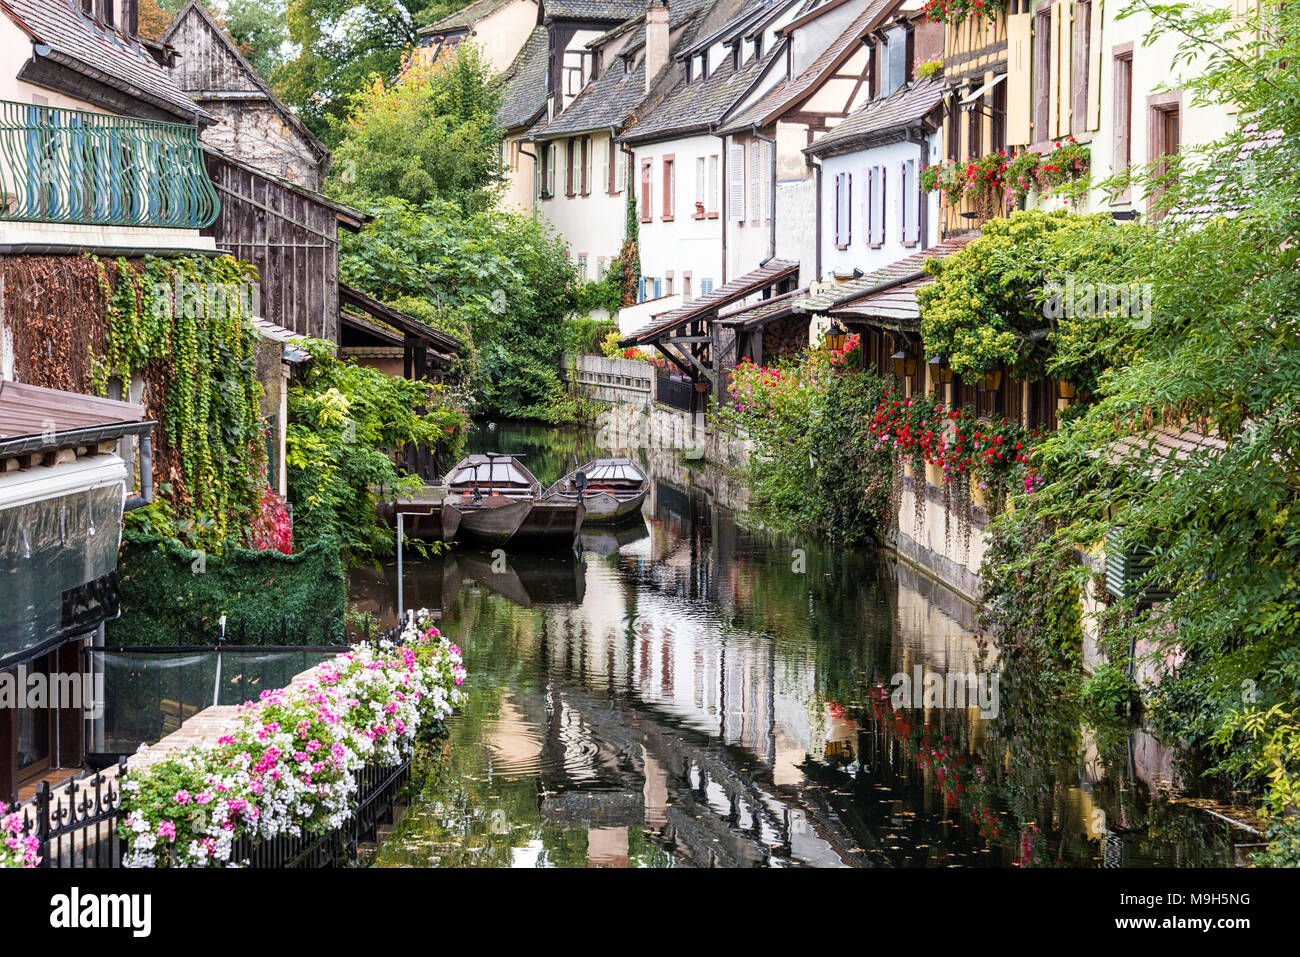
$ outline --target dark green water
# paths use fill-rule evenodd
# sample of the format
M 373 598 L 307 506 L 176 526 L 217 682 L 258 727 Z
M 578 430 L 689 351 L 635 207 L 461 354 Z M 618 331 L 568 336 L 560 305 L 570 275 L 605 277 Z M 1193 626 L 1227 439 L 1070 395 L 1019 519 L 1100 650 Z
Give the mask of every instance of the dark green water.
M 649 464 L 656 481 L 640 527 L 588 537 L 582 557 L 564 553 L 493 556 L 457 548 L 437 561 L 407 564 L 406 606 L 441 609 L 444 628 L 466 651 L 468 701 L 451 721 L 448 741 L 419 759 L 420 784 L 411 810 L 379 851 L 378 866 L 1206 866 L 1232 863 L 1233 843 L 1249 837 L 1159 790 L 1174 775 L 1167 755 L 1146 736 L 1089 730 L 1035 678 L 1008 670 L 976 643 L 959 600 L 887 559 L 742 527 L 708 490 L 706 474 L 685 471 L 668 455 Z M 971 707 L 893 708 L 873 690 L 918 666 L 929 672 L 999 674 L 998 715 L 985 719 Z M 569 470 L 578 439 L 552 430 L 505 427 L 476 435 L 474 449 L 519 452 L 545 485 Z M 395 617 L 395 567 L 353 575 L 353 600 L 384 618 Z

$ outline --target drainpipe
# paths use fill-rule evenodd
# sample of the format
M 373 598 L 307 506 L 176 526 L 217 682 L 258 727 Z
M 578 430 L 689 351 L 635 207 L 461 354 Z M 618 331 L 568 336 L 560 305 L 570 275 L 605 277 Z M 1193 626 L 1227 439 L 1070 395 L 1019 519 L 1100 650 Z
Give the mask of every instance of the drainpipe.
M 807 155 L 807 164 L 815 169 L 815 188 L 816 192 L 815 209 L 816 224 L 814 232 L 815 242 L 814 278 L 817 282 L 821 282 L 823 253 L 822 242 L 824 206 L 822 193 L 824 170 L 820 159 Z
M 140 434 L 139 456 L 141 483 L 141 494 L 127 499 L 124 505 L 124 512 L 152 504 L 154 500 L 152 469 L 151 433 Z
M 759 132 L 759 125 L 756 121 L 753 125 L 753 135 L 757 140 L 770 144 L 772 154 L 770 176 L 770 181 L 772 201 L 772 211 L 770 222 L 769 256 L 760 263 L 760 269 L 776 258 L 776 217 L 777 171 L 777 152 L 775 139 L 764 135 Z

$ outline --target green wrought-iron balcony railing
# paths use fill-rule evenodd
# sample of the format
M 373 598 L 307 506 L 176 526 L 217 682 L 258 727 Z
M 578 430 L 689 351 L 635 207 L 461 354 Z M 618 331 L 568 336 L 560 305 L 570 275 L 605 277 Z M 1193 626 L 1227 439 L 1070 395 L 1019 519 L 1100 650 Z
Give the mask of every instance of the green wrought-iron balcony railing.
M 197 127 L 0 100 L 0 220 L 109 226 L 141 226 L 198 229 L 213 223 L 220 207 L 202 157 Z

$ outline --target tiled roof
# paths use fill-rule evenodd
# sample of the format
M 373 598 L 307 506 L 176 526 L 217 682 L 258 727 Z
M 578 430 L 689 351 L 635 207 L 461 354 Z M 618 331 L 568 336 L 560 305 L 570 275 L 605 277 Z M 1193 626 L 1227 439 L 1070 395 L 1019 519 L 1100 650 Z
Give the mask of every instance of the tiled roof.
M 718 318 L 724 325 L 749 327 L 760 326 L 770 321 L 795 313 L 798 305 L 808 294 L 808 289 L 805 287 L 793 292 L 766 299 L 757 305 L 734 307 L 730 310 L 719 310 Z
M 898 0 L 872 0 L 853 22 L 796 78 L 782 80 L 754 104 L 724 124 L 721 133 L 734 133 L 750 128 L 755 124 L 764 125 L 772 118 L 795 106 L 821 84 L 822 80 L 851 56 L 860 38 L 873 28 L 893 9 Z
M 542 128 L 538 134 L 541 138 L 608 129 L 629 122 L 642 103 L 656 103 L 655 109 L 647 110 L 648 117 L 655 114 L 660 93 L 657 87 L 647 99 L 644 56 L 639 54 L 644 45 L 645 28 L 643 15 L 636 27 L 636 34 L 619 52 L 618 62 L 607 64 L 604 73 L 586 87 L 560 115 Z M 726 0 L 680 0 L 670 8 L 670 28 L 679 32 L 673 49 L 678 49 L 690 42 L 711 9 Z M 623 61 L 634 56 L 637 64 L 630 72 L 624 70 Z M 670 76 L 673 65 L 670 59 L 665 76 Z
M 934 277 L 927 276 L 889 286 L 846 304 L 833 307 L 830 311 L 832 315 L 853 317 L 870 320 L 874 323 L 895 329 L 904 330 L 918 329 L 920 324 L 920 311 L 916 296 L 917 290 L 934 281 Z
M 798 272 L 799 266 L 797 262 L 775 259 L 762 267 L 735 279 L 693 300 L 689 303 L 655 318 L 643 328 L 620 340 L 620 344 L 640 344 L 654 339 L 663 333 L 740 301 Z
M 636 0 L 543 0 L 542 7 L 546 18 L 624 20 L 633 18 L 644 13 L 645 4 Z
M 420 28 L 419 35 L 434 35 L 467 29 L 480 20 L 493 14 L 511 4 L 515 0 L 478 0 L 460 10 L 430 25 Z
M 920 81 L 909 87 L 904 87 L 883 100 L 873 100 L 806 148 L 804 152 L 816 155 L 825 155 L 849 150 L 870 142 L 874 136 L 919 122 L 938 106 L 942 99 L 942 83 L 934 78 Z
M 587 86 L 559 116 L 536 132 L 538 139 L 608 129 L 626 122 L 646 96 L 645 69 L 643 62 L 630 72 L 625 72 L 620 62 L 608 67 L 605 73 Z
M 539 26 L 534 29 L 516 57 L 507 74 L 504 97 L 497 115 L 499 123 L 507 130 L 532 123 L 545 106 L 546 86 L 546 74 L 549 56 L 548 32 L 545 27 Z
M 944 258 L 961 249 L 976 237 L 977 232 L 950 239 L 892 263 L 850 282 L 838 285 L 817 295 L 810 296 L 800 304 L 801 311 L 817 313 L 829 311 L 833 306 L 846 305 L 872 293 L 876 288 L 886 283 L 896 282 L 922 270 L 926 258 Z
M 48 58 L 182 118 L 214 119 L 176 85 L 165 70 L 136 39 L 126 37 L 114 30 L 99 26 L 66 0 L 0 0 L 0 7 L 33 41 L 49 48 Z
M 667 135 L 673 135 L 696 129 L 707 129 L 718 122 L 750 88 L 781 48 L 777 47 L 761 58 L 753 58 L 738 71 L 733 70 L 730 56 L 725 64 L 704 80 L 687 84 L 683 81 L 642 120 L 628 130 L 622 138 L 630 142 L 646 141 Z
M 1153 480 L 1159 479 L 1167 469 L 1180 470 L 1185 462 L 1194 456 L 1214 457 L 1226 450 L 1227 444 L 1220 436 L 1204 434 L 1191 424 L 1179 426 L 1164 423 L 1149 430 L 1121 438 L 1110 446 L 1106 454 L 1110 463 L 1117 468 L 1136 471 Z
M 341 306 L 349 306 L 385 323 L 407 335 L 432 343 L 435 347 L 451 352 L 459 352 L 465 347 L 461 340 L 368 295 L 353 287 L 339 283 L 339 298 Z
M 1228 174 L 1219 174 L 1206 191 L 1203 201 L 1195 205 L 1171 210 L 1169 217 L 1173 222 L 1203 222 L 1220 216 L 1231 219 L 1239 215 L 1247 205 L 1248 198 L 1229 185 Z M 1228 162 L 1228 166 L 1243 166 L 1251 162 L 1255 152 L 1276 149 L 1282 141 L 1285 133 L 1280 129 L 1260 132 L 1256 123 L 1250 123 L 1241 129 L 1246 139 L 1241 144 L 1235 157 Z M 1230 194 L 1237 191 L 1236 197 Z

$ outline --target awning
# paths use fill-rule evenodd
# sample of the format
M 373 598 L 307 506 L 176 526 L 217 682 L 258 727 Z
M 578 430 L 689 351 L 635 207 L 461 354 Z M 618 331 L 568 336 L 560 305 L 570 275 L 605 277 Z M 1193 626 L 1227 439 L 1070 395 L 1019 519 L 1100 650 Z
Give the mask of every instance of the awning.
M 832 307 L 829 314 L 847 321 L 856 320 L 896 331 L 920 331 L 920 311 L 916 296 L 917 290 L 934 281 L 933 277 L 926 276 L 884 287 L 875 292 L 844 305 Z
M 782 260 L 772 260 L 766 265 L 729 282 L 681 307 L 656 318 L 653 322 L 620 340 L 619 345 L 625 348 L 651 343 L 695 322 L 712 319 L 725 307 L 742 301 L 757 293 L 778 287 L 792 279 L 797 282 L 799 263 Z
M 999 84 L 1007 79 L 1008 73 L 1003 73 L 996 76 L 992 79 L 970 93 L 960 100 L 960 106 L 965 110 L 970 110 L 974 108 L 974 103 Z
M 145 419 L 145 411 L 142 405 L 60 391 L 9 381 L 0 381 L 0 456 L 14 456 L 75 445 L 86 445 L 115 440 L 127 435 L 148 435 L 155 424 Z
M 439 330 L 352 287 L 339 283 L 340 304 L 350 306 L 376 320 L 399 331 L 407 338 L 431 345 L 440 352 L 456 354 L 463 350 L 463 343 L 458 339 Z M 340 320 L 348 324 L 349 318 L 345 312 Z

